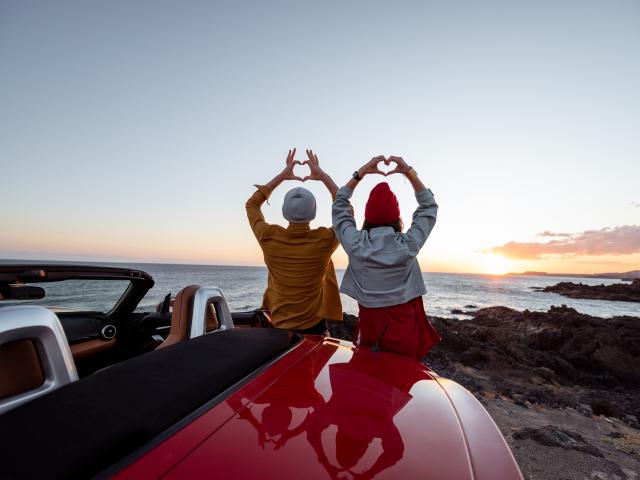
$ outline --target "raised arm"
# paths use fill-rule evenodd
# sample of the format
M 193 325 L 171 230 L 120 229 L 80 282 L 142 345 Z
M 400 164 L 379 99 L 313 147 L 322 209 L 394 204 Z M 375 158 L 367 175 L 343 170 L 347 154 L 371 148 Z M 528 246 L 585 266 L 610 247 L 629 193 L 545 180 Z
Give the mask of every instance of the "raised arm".
M 354 171 L 352 178 L 344 185 L 353 191 L 361 179 L 365 176 L 369 174 L 379 174 L 385 176 L 384 172 L 379 170 L 378 165 L 381 162 L 387 162 L 386 157 L 380 155 L 373 158 L 355 172 Z
M 384 156 L 376 156 L 359 169 L 349 181 L 343 187 L 339 189 L 332 207 L 332 221 L 334 229 L 339 240 L 346 252 L 349 253 L 354 249 L 360 237 L 355 220 L 352 207 L 349 200 L 353 193 L 354 189 L 362 178 L 369 174 L 385 174 L 378 169 L 378 164 L 386 159 Z
M 317 180 L 323 183 L 331 194 L 332 200 L 335 200 L 336 195 L 338 188 L 332 178 L 320 167 L 317 155 L 314 154 L 312 150 L 306 150 L 308 159 L 305 163 L 310 167 L 310 174 L 302 179 L 303 181 L 312 180 Z
M 278 187 L 284 180 L 298 180 L 302 181 L 302 178 L 294 175 L 293 170 L 294 166 L 302 163 L 294 159 L 296 148 L 289 150 L 286 161 L 286 167 L 264 186 L 256 185 L 257 189 L 255 193 L 248 199 L 245 205 L 249 223 L 256 238 L 260 241 L 269 225 L 265 220 L 261 210 L 261 206 L 269 197 L 274 189 Z
M 426 241 L 432 230 L 436 222 L 438 207 L 433 194 L 418 177 L 417 172 L 411 167 L 400 157 L 395 156 L 391 156 L 385 161 L 386 165 L 392 162 L 396 164 L 396 168 L 386 174 L 389 175 L 396 173 L 403 174 L 410 181 L 415 193 L 418 206 L 413 215 L 412 223 L 406 234 L 411 253 L 415 256 Z
M 418 177 L 417 172 L 404 161 L 402 157 L 395 156 L 391 156 L 385 160 L 385 164 L 388 165 L 392 162 L 396 164 L 396 168 L 390 171 L 386 174 L 387 176 L 396 173 L 404 174 L 411 184 L 413 188 L 416 193 L 427 189 L 423 183 Z
M 296 148 L 288 151 L 285 168 L 270 181 L 265 185 L 272 191 L 276 189 L 283 181 L 288 180 L 295 180 L 304 181 L 301 177 L 294 175 L 293 170 L 296 164 L 303 165 L 303 162 L 294 159 Z

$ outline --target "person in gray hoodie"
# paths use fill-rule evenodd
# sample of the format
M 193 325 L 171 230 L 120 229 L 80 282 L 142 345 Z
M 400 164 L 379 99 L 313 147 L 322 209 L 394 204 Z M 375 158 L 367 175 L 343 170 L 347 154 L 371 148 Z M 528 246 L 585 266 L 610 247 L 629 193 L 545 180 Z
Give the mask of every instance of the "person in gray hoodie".
M 348 257 L 349 263 L 339 290 L 357 300 L 359 307 L 359 318 L 354 337 L 357 346 L 369 346 L 420 359 L 441 339 L 427 318 L 422 299 L 426 289 L 417 256 L 435 225 L 438 207 L 433 194 L 419 178 L 417 172 L 399 156 L 377 156 L 356 171 L 346 185 L 339 189 L 332 207 L 333 228 Z M 365 221 L 361 230 L 357 228 L 350 201 L 353 191 L 363 177 L 370 174 L 379 174 L 383 175 L 402 174 L 408 179 L 414 189 L 418 206 L 413 215 L 411 226 L 404 232 L 397 199 L 386 182 L 381 182 L 372 189 L 365 210 Z M 386 174 L 379 170 L 378 165 L 382 162 L 387 165 L 394 163 L 397 167 Z

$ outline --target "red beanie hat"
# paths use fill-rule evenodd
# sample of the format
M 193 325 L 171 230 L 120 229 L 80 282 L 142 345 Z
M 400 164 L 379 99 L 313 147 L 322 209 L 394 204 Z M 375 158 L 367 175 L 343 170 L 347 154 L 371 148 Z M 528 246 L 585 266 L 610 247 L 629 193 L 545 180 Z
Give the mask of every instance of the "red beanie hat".
M 400 218 L 400 211 L 398 202 L 396 197 L 386 182 L 381 182 L 372 189 L 365 209 L 365 220 L 370 223 L 375 224 L 387 224 L 395 221 Z

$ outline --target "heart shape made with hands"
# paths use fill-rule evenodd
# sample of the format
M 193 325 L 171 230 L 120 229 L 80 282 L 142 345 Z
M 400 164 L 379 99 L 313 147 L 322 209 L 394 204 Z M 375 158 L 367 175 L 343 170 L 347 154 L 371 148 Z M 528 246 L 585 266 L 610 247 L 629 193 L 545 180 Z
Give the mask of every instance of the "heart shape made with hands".
M 295 161 L 298 162 L 294 165 L 293 174 L 293 175 L 301 178 L 302 180 L 306 177 L 311 175 L 311 171 L 309 166 L 308 165 L 308 161 Z
M 375 168 L 377 169 L 377 173 L 381 174 L 386 177 L 395 173 L 399 173 L 401 172 L 395 171 L 400 165 L 396 159 L 393 156 L 389 157 L 380 156 L 380 160 L 376 163 Z
M 384 176 L 388 176 L 397 166 L 397 165 L 394 161 L 387 159 L 381 159 L 377 164 L 378 169 Z

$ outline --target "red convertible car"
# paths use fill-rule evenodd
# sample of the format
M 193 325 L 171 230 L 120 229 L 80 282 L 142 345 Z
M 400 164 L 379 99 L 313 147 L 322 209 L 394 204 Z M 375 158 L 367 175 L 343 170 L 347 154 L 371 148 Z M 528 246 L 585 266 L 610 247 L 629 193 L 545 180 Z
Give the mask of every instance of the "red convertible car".
M 199 478 L 270 479 L 346 479 L 367 478 L 472 480 L 521 479 L 521 473 L 502 435 L 480 403 L 463 387 L 438 375 L 419 362 L 390 353 L 359 348 L 346 341 L 316 336 L 304 336 L 270 327 L 265 312 L 230 313 L 223 293 L 216 287 L 187 286 L 171 301 L 169 295 L 157 312 L 136 312 L 136 307 L 154 283 L 149 274 L 136 270 L 100 267 L 48 265 L 0 265 L 0 478 L 39 478 L 195 479 Z M 115 303 L 106 309 L 97 309 L 98 300 L 81 309 L 55 308 L 50 305 L 71 282 L 89 299 L 117 293 Z

